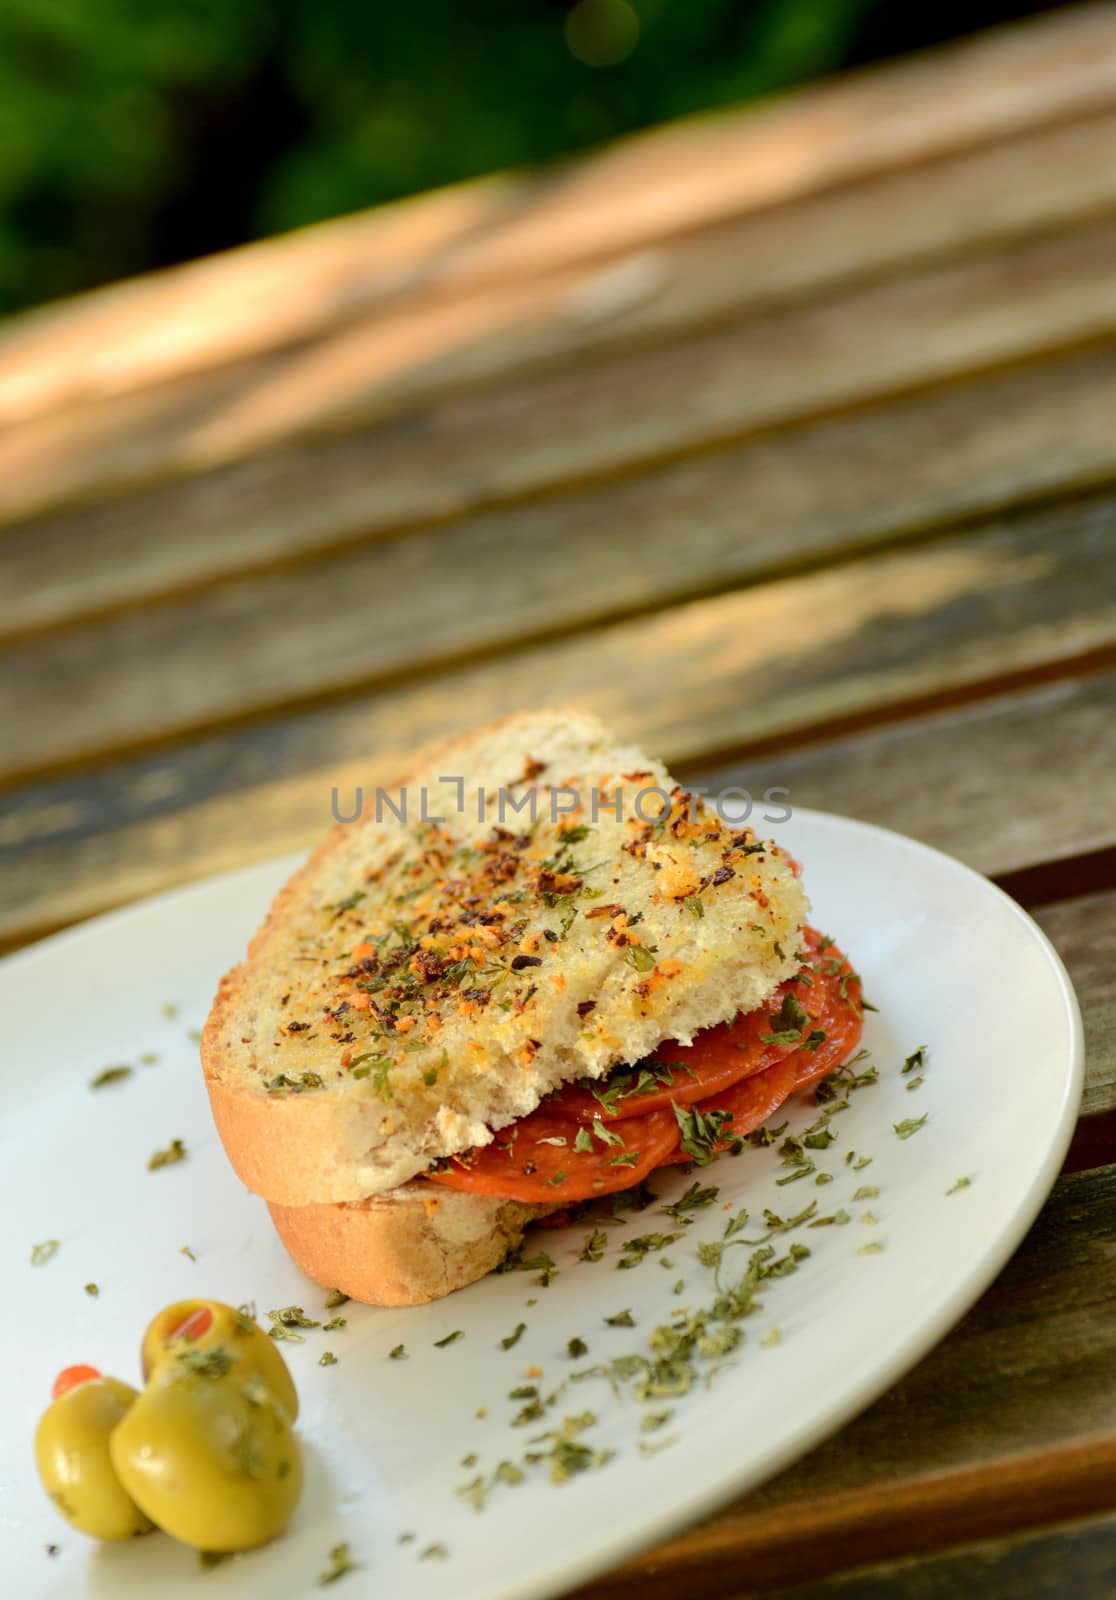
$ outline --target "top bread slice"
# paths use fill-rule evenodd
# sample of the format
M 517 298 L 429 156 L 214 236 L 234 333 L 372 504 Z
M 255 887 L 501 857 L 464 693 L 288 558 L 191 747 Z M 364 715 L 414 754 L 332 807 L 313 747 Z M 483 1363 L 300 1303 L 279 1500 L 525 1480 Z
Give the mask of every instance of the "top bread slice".
M 696 1031 L 757 1007 L 792 973 L 808 905 L 791 862 L 678 787 L 661 763 L 614 739 L 596 718 L 580 711 L 546 710 L 508 718 L 429 751 L 399 784 L 366 797 L 361 817 L 338 825 L 278 895 L 244 962 L 224 977 L 203 1035 L 202 1058 L 217 1128 L 238 1175 L 263 1198 L 287 1206 L 357 1200 L 399 1186 L 440 1158 L 489 1141 L 494 1130 L 527 1113 L 560 1083 L 638 1060 L 668 1038 L 688 1043 Z

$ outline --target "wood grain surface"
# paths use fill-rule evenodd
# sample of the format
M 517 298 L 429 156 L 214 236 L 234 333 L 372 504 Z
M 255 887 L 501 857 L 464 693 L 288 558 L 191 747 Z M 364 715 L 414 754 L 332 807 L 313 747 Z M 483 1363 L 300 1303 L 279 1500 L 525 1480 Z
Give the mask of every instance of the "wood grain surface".
M 527 705 L 581 702 L 709 789 L 787 787 L 792 803 L 859 817 L 928 841 L 991 876 L 1034 913 L 1065 961 L 1081 1001 L 1087 1042 L 1086 1096 L 1063 1178 L 1020 1253 L 977 1307 L 928 1359 L 859 1419 L 772 1483 L 589 1587 L 593 1599 L 778 1595 L 788 1600 L 1109 1595 L 1116 1575 L 1116 641 L 1116 4 L 1073 8 L 759 105 L 656 129 L 543 172 L 499 175 L 46 307 L 0 329 L 0 656 L 5 716 L 0 758 L 0 945 L 12 946 L 145 893 L 312 843 L 356 786 L 391 781 L 420 742 Z
M 1116 1590 L 1116 1516 L 1077 1519 L 1050 1530 L 1013 1539 L 984 1541 L 926 1559 L 889 1563 L 776 1592 L 767 1590 L 768 1600 L 956 1600 L 960 1596 L 980 1596 L 982 1600 L 1057 1600 L 1069 1594 L 1076 1600 L 1108 1600 Z M 735 1585 L 723 1592 L 726 1600 L 749 1592 Z
M 252 471 L 151 489 L 128 499 L 25 523 L 0 535 L 0 640 L 89 617 L 214 588 L 233 576 L 280 574 L 313 587 L 356 571 L 375 585 L 371 605 L 413 583 L 466 605 L 494 590 L 506 606 L 561 598 L 564 618 L 599 617 L 815 564 L 1029 502 L 1110 483 L 1116 478 L 1116 441 L 1109 421 L 1116 402 L 1115 343 L 762 433 L 744 442 L 620 479 L 412 530 L 398 540 L 376 535 L 378 484 L 362 463 L 359 439 L 336 440 L 320 470 L 285 476 L 281 462 L 254 463 Z M 593 582 L 572 585 L 568 577 L 582 567 L 592 568 Z
M 774 426 L 1116 334 L 1116 291 L 1109 268 L 1116 240 L 1116 220 L 1107 216 L 1066 230 L 840 291 L 765 315 L 579 361 L 561 370 L 426 395 L 393 397 L 399 362 L 428 364 L 432 351 L 411 339 L 397 352 L 389 339 L 373 351 L 355 363 L 350 384 L 306 373 L 285 390 L 279 355 L 253 376 L 228 371 L 40 417 L 0 436 L 0 520 L 25 517 L 63 502 L 93 499 L 212 470 L 260 452 L 274 474 L 291 480 L 310 470 L 325 480 L 332 433 L 358 434 L 364 472 L 377 486 L 376 527 L 397 527 L 621 473 L 730 442 Z
M 1116 501 L 1101 497 L 928 543 L 681 605 L 512 651 L 524 634 L 545 634 L 549 623 L 586 624 L 607 597 L 609 549 L 623 572 L 632 555 L 621 546 L 602 549 L 600 581 L 558 570 L 548 585 L 546 558 L 527 560 L 481 593 L 411 577 L 376 605 L 376 577 L 357 554 L 338 558 L 327 568 L 230 583 L 201 595 L 10 644 L 0 654 L 8 680 L 8 742 L 0 760 L 0 776 L 7 780 L 341 692 L 409 675 L 365 701 L 366 748 L 376 752 L 374 776 L 386 780 L 417 742 L 522 707 L 564 699 L 582 701 L 673 759 L 823 728 L 833 720 L 1025 674 L 1062 672 L 1075 661 L 1116 655 Z

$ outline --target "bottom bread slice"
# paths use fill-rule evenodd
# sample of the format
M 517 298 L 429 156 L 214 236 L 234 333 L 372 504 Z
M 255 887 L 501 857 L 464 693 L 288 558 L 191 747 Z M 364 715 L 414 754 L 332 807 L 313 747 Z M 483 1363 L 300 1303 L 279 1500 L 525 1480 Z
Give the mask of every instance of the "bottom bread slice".
M 374 1305 L 399 1306 L 421 1304 L 446 1295 L 490 1273 L 518 1245 L 528 1224 L 562 1207 L 519 1202 L 416 1182 L 361 1201 L 290 1207 L 269 1202 L 270 1215 L 285 1247 L 302 1270 L 323 1287 L 337 1289 L 355 1300 Z

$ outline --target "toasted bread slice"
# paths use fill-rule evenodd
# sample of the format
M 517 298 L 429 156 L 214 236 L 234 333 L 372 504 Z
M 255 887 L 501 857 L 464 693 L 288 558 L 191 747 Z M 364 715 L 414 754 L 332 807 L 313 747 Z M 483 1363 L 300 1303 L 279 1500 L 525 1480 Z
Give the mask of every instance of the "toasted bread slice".
M 489 725 L 426 755 L 378 812 L 369 800 L 359 821 L 338 825 L 277 897 L 244 962 L 224 978 L 203 1035 L 202 1056 L 215 1120 L 232 1163 L 248 1186 L 280 1207 L 354 1201 L 398 1187 L 438 1158 L 490 1141 L 492 1131 L 529 1112 L 560 1082 L 642 1058 L 666 1038 L 688 1042 L 696 1031 L 758 1006 L 796 969 L 795 951 L 808 906 L 792 866 L 780 852 L 721 820 L 675 784 L 662 764 L 615 740 L 595 718 L 577 711 L 542 711 Z
M 294 1261 L 321 1286 L 338 1289 L 355 1300 L 374 1305 L 409 1306 L 440 1298 L 485 1276 L 499 1266 L 520 1242 L 526 1226 L 558 1208 L 460 1192 L 417 1180 L 385 1195 L 351 1203 L 285 1207 L 270 1202 L 269 1209 L 277 1232 Z

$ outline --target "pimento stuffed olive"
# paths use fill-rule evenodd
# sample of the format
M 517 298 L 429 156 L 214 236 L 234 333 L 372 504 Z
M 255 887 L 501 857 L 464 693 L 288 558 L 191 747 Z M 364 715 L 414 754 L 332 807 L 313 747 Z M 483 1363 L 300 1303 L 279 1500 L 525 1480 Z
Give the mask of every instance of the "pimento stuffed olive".
M 172 1362 L 185 1351 L 207 1352 L 221 1346 L 240 1361 L 242 1373 L 249 1369 L 256 1371 L 279 1403 L 285 1407 L 292 1421 L 298 1417 L 298 1399 L 289 1371 L 276 1345 L 244 1311 L 214 1300 L 197 1299 L 172 1303 L 158 1313 L 144 1333 L 141 1349 L 141 1363 L 145 1380 L 149 1380 L 159 1367 Z
M 301 1455 L 288 1412 L 250 1364 L 221 1345 L 186 1353 L 157 1367 L 147 1387 L 113 1433 L 110 1444 L 112 1462 L 120 1482 L 151 1520 L 180 1541 L 213 1552 L 242 1550 L 268 1542 L 284 1529 L 297 1503 L 302 1485 Z
M 50 1498 L 72 1527 L 101 1540 L 122 1540 L 150 1531 L 152 1524 L 119 1481 L 110 1457 L 110 1436 L 140 1396 L 135 1389 L 115 1379 L 103 1377 L 93 1367 L 68 1368 L 55 1384 L 54 1399 L 40 1421 L 35 1436 L 35 1458 L 39 1476 Z

